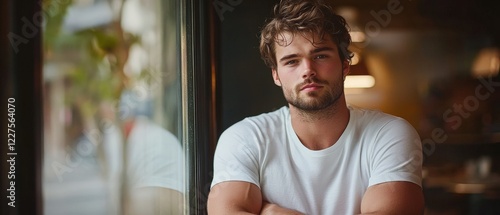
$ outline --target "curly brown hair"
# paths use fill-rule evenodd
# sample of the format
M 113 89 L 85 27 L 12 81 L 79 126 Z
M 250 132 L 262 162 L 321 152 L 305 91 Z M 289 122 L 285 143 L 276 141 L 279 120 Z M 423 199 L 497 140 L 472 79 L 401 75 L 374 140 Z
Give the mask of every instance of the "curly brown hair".
M 277 67 L 275 52 L 275 43 L 286 46 L 293 41 L 287 41 L 282 33 L 289 32 L 293 34 L 298 33 L 302 35 L 312 33 L 318 35 L 322 40 L 327 33 L 339 48 L 339 56 L 342 61 L 350 61 L 353 55 L 347 48 L 351 42 L 351 38 L 348 31 L 348 26 L 344 18 L 336 14 L 331 7 L 325 4 L 320 0 L 281 0 L 279 4 L 275 5 L 274 10 L 274 18 L 267 23 L 261 31 L 260 50 L 261 56 L 267 66 L 273 69 Z M 310 42 L 315 43 L 315 41 Z

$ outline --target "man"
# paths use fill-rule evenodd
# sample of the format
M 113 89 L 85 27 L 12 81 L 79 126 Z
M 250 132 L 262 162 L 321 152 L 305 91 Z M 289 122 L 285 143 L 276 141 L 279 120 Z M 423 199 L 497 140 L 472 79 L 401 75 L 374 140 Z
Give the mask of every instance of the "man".
M 214 177 L 208 201 L 209 214 L 353 214 L 422 214 L 424 205 L 421 184 L 421 169 L 422 159 L 420 139 L 415 131 L 405 120 L 379 112 L 347 106 L 343 90 L 343 82 L 349 71 L 349 64 L 352 54 L 347 50 L 350 40 L 345 20 L 334 13 L 331 8 L 315 0 L 282 0 L 274 9 L 275 17 L 262 29 L 260 49 L 265 63 L 270 66 L 275 84 L 281 87 L 289 106 L 270 113 L 244 119 L 227 129 L 220 137 L 214 159 Z

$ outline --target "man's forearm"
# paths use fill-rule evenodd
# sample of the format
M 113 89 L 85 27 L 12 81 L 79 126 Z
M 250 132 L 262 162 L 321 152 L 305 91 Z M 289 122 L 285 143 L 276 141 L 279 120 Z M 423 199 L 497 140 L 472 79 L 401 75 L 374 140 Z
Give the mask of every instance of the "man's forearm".
M 305 215 L 305 214 L 298 211 L 282 207 L 276 204 L 274 204 L 267 202 L 263 202 L 263 204 L 262 209 L 260 214 L 263 215 Z
M 227 207 L 220 208 L 220 207 L 209 206 L 208 209 L 208 214 L 221 215 L 258 215 L 258 213 L 256 213 L 250 212 L 241 208 Z

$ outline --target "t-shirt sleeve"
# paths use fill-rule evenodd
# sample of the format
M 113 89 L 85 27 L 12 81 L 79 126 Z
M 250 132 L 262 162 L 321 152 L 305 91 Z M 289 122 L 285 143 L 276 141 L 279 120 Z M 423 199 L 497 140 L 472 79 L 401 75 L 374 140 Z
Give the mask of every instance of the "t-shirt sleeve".
M 371 175 L 369 181 L 369 186 L 381 183 L 395 181 L 405 181 L 414 183 L 420 186 L 422 178 L 421 176 L 423 155 L 422 154 L 422 148 L 420 138 L 414 128 L 406 121 L 400 118 L 388 122 L 381 127 L 375 139 L 375 143 L 373 149 L 369 155 Z
M 213 186 L 219 183 L 229 181 L 242 181 L 251 183 L 260 187 L 259 180 L 258 148 L 258 135 L 256 135 L 257 129 L 250 123 L 244 120 L 232 126 L 225 131 L 223 133 L 219 139 L 214 157 L 214 174 L 211 186 Z

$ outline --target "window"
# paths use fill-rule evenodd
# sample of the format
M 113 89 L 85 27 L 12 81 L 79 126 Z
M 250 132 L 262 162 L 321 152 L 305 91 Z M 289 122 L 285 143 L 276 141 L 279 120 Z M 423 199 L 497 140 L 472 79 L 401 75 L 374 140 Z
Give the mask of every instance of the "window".
M 187 141 L 182 138 L 185 134 L 181 99 L 182 93 L 181 70 L 181 42 L 179 12 L 181 1 L 143 0 L 84 0 L 64 1 L 50 0 L 44 2 L 42 10 L 46 13 L 43 39 L 44 141 L 42 176 L 44 214 L 182 214 L 188 211 L 189 162 L 185 153 Z

